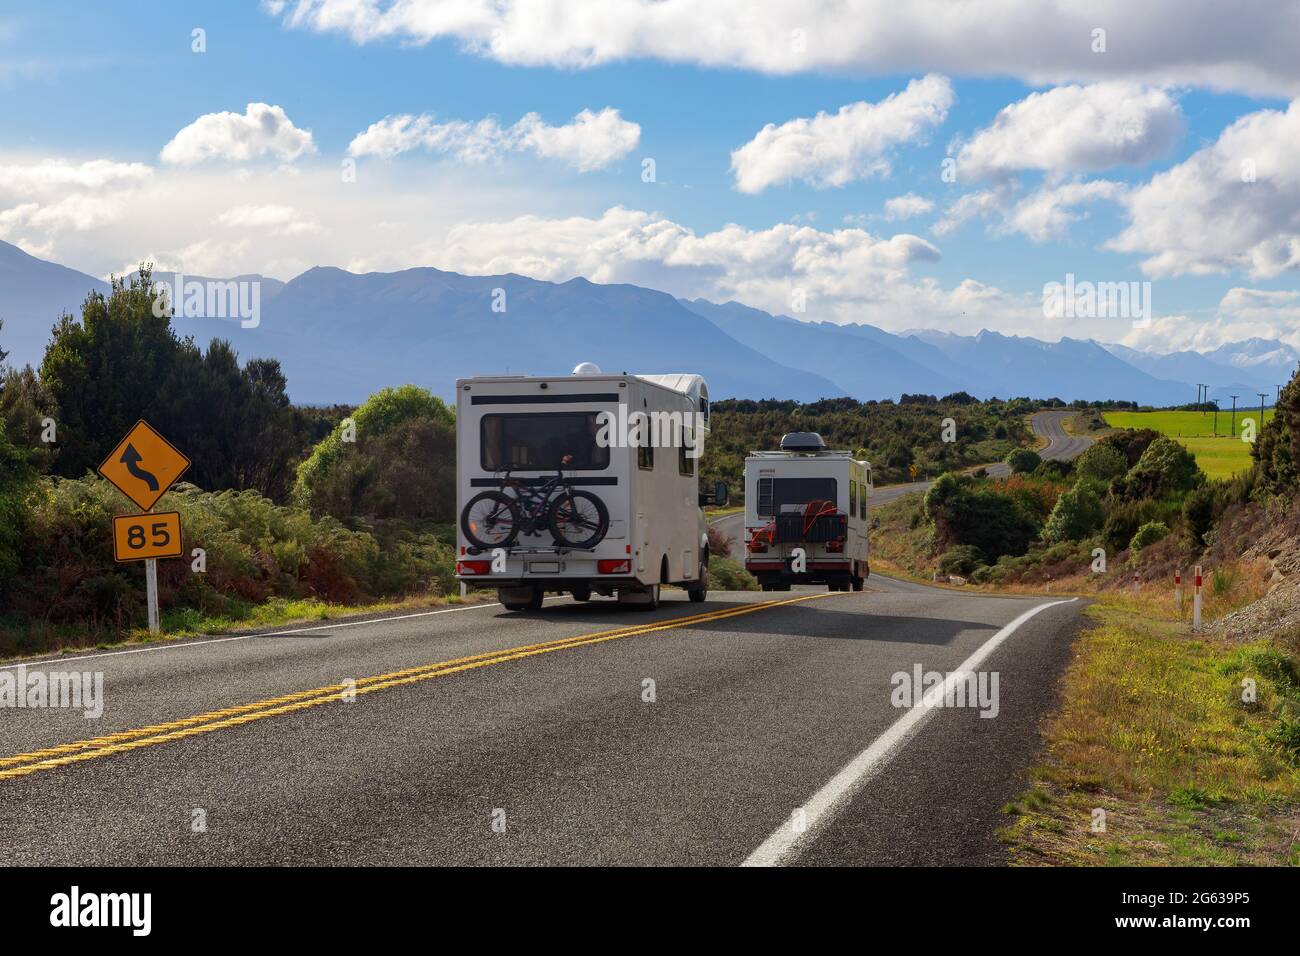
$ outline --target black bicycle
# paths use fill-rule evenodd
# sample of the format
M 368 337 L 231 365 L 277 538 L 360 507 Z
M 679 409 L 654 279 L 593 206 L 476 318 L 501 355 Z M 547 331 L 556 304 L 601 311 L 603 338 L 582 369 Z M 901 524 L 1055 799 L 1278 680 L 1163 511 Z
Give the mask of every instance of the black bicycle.
M 470 543 L 480 549 L 510 548 L 521 534 L 539 534 L 548 529 L 557 545 L 577 549 L 591 549 L 608 533 L 609 517 L 604 501 L 586 491 L 571 489 L 562 469 L 572 461 L 572 455 L 565 455 L 555 476 L 534 485 L 512 477 L 510 468 L 504 469 L 500 489 L 483 492 L 470 499 L 461 513 L 461 529 Z

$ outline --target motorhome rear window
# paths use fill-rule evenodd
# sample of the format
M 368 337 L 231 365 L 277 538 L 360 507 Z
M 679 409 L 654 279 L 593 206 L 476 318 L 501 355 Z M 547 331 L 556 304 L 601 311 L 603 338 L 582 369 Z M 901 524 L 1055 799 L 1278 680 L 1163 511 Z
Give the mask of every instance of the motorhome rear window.
M 565 470 L 602 470 L 608 467 L 610 460 L 609 448 L 599 446 L 595 440 L 598 430 L 597 413 L 591 412 L 539 413 L 486 414 L 481 421 L 481 467 L 486 471 L 496 471 L 507 467 L 517 470 L 554 470 L 560 467 L 561 458 L 566 454 L 574 456 L 572 462 Z
M 801 507 L 815 500 L 826 500 L 838 503 L 838 489 L 837 480 L 833 478 L 811 477 L 802 478 L 784 478 L 762 479 L 771 481 L 771 495 L 769 499 L 764 488 L 760 487 L 758 514 L 762 516 L 772 516 L 779 513 L 784 505 L 797 505 Z

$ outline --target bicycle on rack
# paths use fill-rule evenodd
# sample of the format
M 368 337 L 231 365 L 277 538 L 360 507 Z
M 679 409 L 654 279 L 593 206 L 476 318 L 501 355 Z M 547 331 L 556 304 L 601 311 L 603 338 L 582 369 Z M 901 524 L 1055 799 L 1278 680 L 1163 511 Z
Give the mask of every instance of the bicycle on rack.
M 600 498 L 585 491 L 572 489 L 562 470 L 573 461 L 573 455 L 564 455 L 555 476 L 541 480 L 535 484 L 511 477 L 511 468 L 502 469 L 501 488 L 480 493 L 467 502 L 461 514 L 461 528 L 467 540 L 478 549 L 512 548 L 521 534 L 534 535 L 549 531 L 557 546 L 583 550 L 593 548 L 604 538 L 609 528 L 608 509 Z

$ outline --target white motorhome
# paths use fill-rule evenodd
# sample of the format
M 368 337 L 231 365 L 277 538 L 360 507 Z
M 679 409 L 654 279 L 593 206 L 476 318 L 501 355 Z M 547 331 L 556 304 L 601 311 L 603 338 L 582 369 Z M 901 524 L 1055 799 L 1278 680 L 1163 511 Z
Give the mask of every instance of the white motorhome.
M 475 587 L 495 587 L 503 605 L 512 610 L 540 608 L 546 592 L 568 593 L 581 602 L 595 593 L 650 610 L 658 606 L 662 584 L 682 586 L 692 601 L 704 601 L 708 585 L 708 540 L 702 505 L 727 502 L 727 487 L 721 483 L 704 495 L 700 493 L 698 467 L 709 418 L 708 389 L 701 375 L 606 374 L 591 363 L 580 364 L 570 376 L 491 376 L 457 381 L 458 580 Z
M 830 590 L 861 590 L 869 573 L 868 499 L 872 491 L 871 464 L 854 458 L 850 452 L 828 450 L 820 434 L 796 431 L 783 437 L 779 451 L 753 451 L 745 462 L 745 567 L 757 578 L 763 590 L 789 590 L 792 584 L 826 584 Z

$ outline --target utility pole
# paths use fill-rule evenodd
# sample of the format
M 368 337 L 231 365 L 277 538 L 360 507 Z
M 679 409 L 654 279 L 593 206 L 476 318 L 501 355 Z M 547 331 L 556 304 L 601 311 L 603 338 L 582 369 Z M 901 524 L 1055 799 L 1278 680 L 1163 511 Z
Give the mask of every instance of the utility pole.
M 1201 404 L 1203 416 L 1206 411 L 1205 405 L 1209 403 L 1208 394 L 1208 384 L 1200 383 L 1199 388 L 1204 390 L 1204 398 L 1202 399 L 1198 397 L 1198 404 Z
M 1236 404 L 1238 396 L 1233 394 L 1231 397 L 1233 402 L 1232 409 L 1232 420 L 1231 436 L 1236 438 L 1235 422 Z
M 1264 414 L 1266 393 L 1257 393 L 1261 400 L 1260 409 L 1260 420 L 1258 426 L 1258 430 L 1262 430 L 1264 423 Z
M 1217 438 L 1217 416 L 1219 409 L 1218 400 L 1212 400 L 1211 405 L 1212 403 L 1214 409 L 1213 428 L 1213 436 Z

